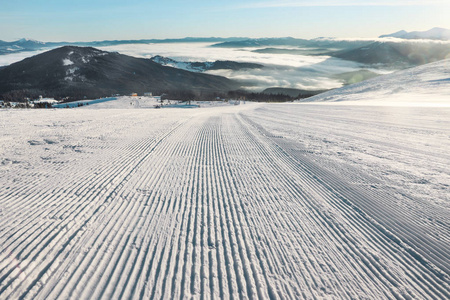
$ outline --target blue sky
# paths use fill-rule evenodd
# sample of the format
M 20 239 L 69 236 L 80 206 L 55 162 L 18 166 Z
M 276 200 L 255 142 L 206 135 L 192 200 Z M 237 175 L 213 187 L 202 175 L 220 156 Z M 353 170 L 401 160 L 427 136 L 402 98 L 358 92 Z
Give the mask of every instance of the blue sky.
M 85 41 L 115 39 L 178 38 L 189 36 L 204 37 L 216 36 L 225 37 L 237 36 L 254 37 L 278 37 L 289 36 L 301 38 L 312 38 L 322 36 L 347 37 L 374 37 L 403 29 L 408 31 L 427 30 L 433 27 L 450 28 L 450 0 L 409 1 L 405 0 L 315 0 L 280 1 L 192 0 L 188 1 L 174 0 L 159 1 L 125 0 L 0 0 L 0 40 L 13 40 L 25 37 L 45 41 Z

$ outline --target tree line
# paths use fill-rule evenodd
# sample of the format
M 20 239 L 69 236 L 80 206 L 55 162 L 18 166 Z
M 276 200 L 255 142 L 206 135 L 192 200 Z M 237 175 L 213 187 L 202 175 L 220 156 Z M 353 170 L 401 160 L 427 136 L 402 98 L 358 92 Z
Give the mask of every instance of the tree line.
M 314 93 L 309 94 L 304 92 L 295 97 L 280 93 L 274 94 L 258 92 L 251 92 L 243 90 L 239 90 L 226 92 L 197 91 L 191 90 L 162 90 L 160 91 L 153 91 L 153 95 L 162 95 L 162 99 L 167 99 L 188 101 L 191 100 L 208 101 L 233 99 L 260 102 L 286 102 L 302 98 L 306 98 L 314 95 Z M 22 89 L 18 90 L 13 90 L 2 94 L 0 99 L 6 102 L 26 102 L 31 99 L 32 100 L 38 99 L 40 95 L 46 98 L 53 98 L 59 101 L 68 102 L 86 99 L 96 99 L 104 97 L 109 97 L 115 93 L 114 92 L 98 91 L 94 93 L 85 93 L 88 91 L 79 91 L 75 90 L 67 91 L 57 91 L 51 92 L 35 89 Z

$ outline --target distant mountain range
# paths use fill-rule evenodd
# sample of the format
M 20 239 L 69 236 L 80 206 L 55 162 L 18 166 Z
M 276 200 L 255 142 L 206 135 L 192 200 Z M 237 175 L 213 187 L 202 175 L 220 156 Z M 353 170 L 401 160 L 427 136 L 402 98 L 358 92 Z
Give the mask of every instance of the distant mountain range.
M 90 47 L 101 47 L 128 44 L 138 44 L 161 43 L 196 43 L 201 42 L 210 43 L 214 43 L 232 41 L 238 41 L 248 39 L 246 38 L 237 38 L 239 37 L 221 38 L 215 37 L 205 38 L 187 37 L 180 39 L 152 39 L 130 40 L 115 40 L 103 41 L 81 42 L 43 42 L 30 39 L 21 39 L 16 41 L 8 42 L 0 40 L 0 55 L 4 54 L 8 54 L 26 51 L 33 51 L 43 49 L 47 49 L 59 47 L 67 45 Z
M 141 93 L 148 92 L 179 91 L 202 92 L 224 92 L 237 89 L 241 86 L 233 81 L 223 77 L 191 72 L 161 65 L 149 59 L 137 58 L 116 53 L 106 52 L 90 47 L 64 46 L 23 60 L 0 69 L 0 93 L 6 98 L 5 93 L 37 94 L 58 98 L 67 97 L 78 99 L 85 97 L 92 99 L 117 94 L 129 94 L 133 92 Z
M 345 40 L 329 38 L 319 38 L 307 40 L 308 39 L 298 39 L 290 37 L 284 38 L 269 38 L 226 41 L 214 44 L 212 47 L 237 48 L 259 48 L 264 47 L 287 46 L 298 48 L 313 48 L 317 50 L 327 51 L 331 48 L 335 50 L 341 50 L 360 47 L 367 45 L 374 41 L 360 40 Z
M 0 39 L 0 55 L 2 54 L 6 54 L 24 51 L 30 51 L 38 49 L 45 47 L 47 43 L 37 41 L 28 39 L 21 39 L 13 42 L 9 42 L 1 41 Z
M 396 38 L 407 39 L 425 39 L 438 40 L 449 41 L 450 39 L 450 30 L 448 29 L 440 28 L 436 27 L 426 31 L 418 31 L 408 32 L 404 30 L 399 31 L 394 33 L 385 35 L 381 35 L 380 38 L 392 37 Z

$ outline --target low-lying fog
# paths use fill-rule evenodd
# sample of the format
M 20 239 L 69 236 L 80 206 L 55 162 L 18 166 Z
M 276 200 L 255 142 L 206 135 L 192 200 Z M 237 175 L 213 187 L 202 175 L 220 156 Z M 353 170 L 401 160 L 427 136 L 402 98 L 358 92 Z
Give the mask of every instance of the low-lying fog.
M 231 70 L 211 70 L 206 73 L 224 76 L 228 78 L 237 80 L 242 83 L 245 88 L 260 91 L 269 87 L 280 87 L 313 90 L 318 90 L 335 88 L 343 86 L 342 81 L 334 77 L 338 74 L 356 71 L 364 68 L 362 64 L 326 56 L 317 56 L 285 54 L 259 53 L 253 51 L 264 48 L 229 48 L 211 47 L 212 43 L 168 43 L 164 44 L 133 44 L 109 46 L 99 48 L 106 51 L 115 51 L 120 53 L 137 57 L 148 58 L 157 55 L 168 57 L 178 61 L 203 61 L 227 60 L 239 62 L 246 62 L 262 64 L 265 68 L 259 69 Z
M 159 43 L 157 44 L 127 44 L 99 47 L 102 50 L 120 53 L 136 57 L 147 58 L 158 55 L 171 58 L 178 61 L 199 62 L 222 60 L 227 60 L 239 62 L 260 63 L 265 66 L 260 69 L 228 70 L 211 70 L 206 73 L 223 76 L 241 82 L 243 87 L 250 90 L 259 91 L 269 87 L 280 87 L 313 90 L 320 90 L 341 87 L 345 81 L 335 75 L 366 69 L 365 65 L 323 55 L 302 55 L 300 51 L 295 51 L 296 54 L 274 53 L 254 52 L 265 48 L 229 48 L 211 47 L 212 43 Z M 0 66 L 4 66 L 49 50 L 50 49 L 4 55 L 0 55 Z M 384 73 L 385 71 L 377 69 L 372 71 L 376 73 Z M 291 49 L 287 47 L 275 47 L 281 49 Z

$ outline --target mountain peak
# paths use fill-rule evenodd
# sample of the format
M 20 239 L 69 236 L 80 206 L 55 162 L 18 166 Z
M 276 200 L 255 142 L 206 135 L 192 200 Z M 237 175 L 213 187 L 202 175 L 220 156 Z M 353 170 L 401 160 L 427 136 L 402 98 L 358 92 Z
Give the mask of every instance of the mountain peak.
M 42 44 L 46 44 L 43 42 L 32 39 L 26 38 L 22 38 L 18 40 L 17 39 L 16 43 L 27 43 Z

